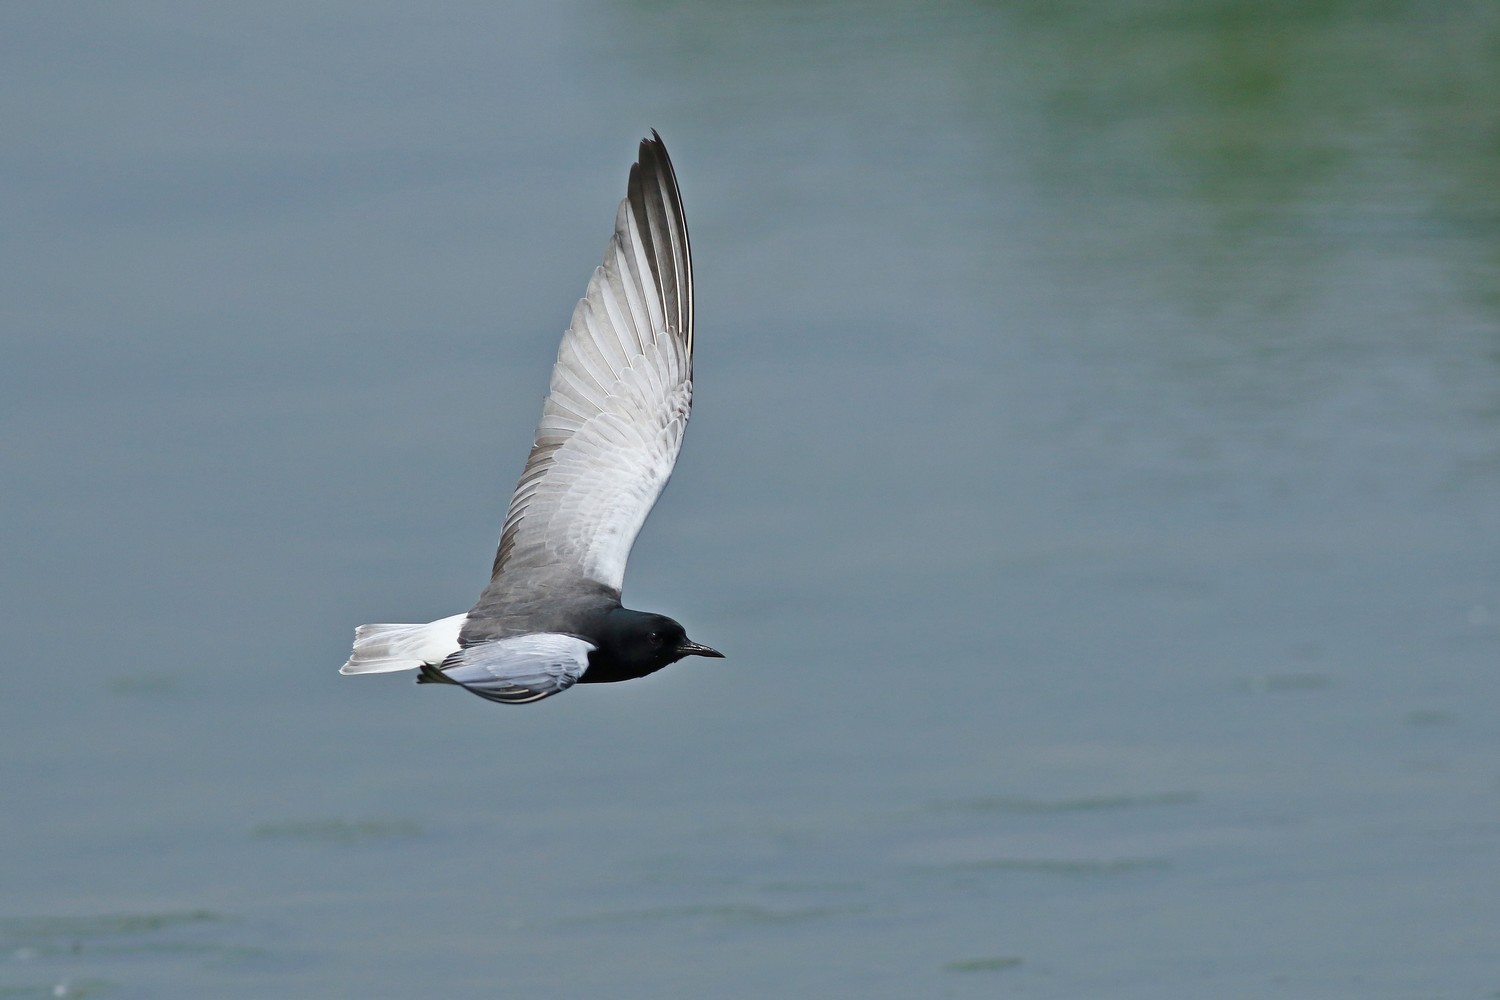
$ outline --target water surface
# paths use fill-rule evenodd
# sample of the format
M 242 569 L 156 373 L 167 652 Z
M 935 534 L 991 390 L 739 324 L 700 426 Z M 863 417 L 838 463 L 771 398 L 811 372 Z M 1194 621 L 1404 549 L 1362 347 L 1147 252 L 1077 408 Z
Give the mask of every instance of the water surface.
M 87 14 L 51 4 L 5 15 L 4 278 L 2 619 L 11 644 L 0 696 L 0 996 L 1080 997 L 1488 997 L 1500 990 L 1500 295 L 1500 164 L 1496 10 L 1488 5 L 1117 2 L 1091 5 L 572 3 L 424 8 L 271 5 L 227 13 L 161 3 Z M 627 601 L 672 614 L 729 656 L 512 710 L 391 678 L 338 678 L 354 624 L 447 615 L 473 602 L 534 423 L 558 336 L 601 251 L 637 138 L 653 126 L 673 150 L 695 239 L 699 311 L 697 408 L 680 465 L 632 560 Z

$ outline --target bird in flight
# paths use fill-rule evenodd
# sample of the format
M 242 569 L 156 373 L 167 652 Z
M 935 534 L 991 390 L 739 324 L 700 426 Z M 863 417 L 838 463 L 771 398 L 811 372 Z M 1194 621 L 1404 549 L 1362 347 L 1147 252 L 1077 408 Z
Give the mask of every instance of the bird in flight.
M 419 670 L 418 683 L 454 684 L 491 701 L 513 704 L 536 702 L 580 683 L 615 682 L 645 676 L 689 655 L 721 657 L 713 648 L 689 640 L 682 625 L 668 617 L 623 608 L 620 599 L 626 563 L 635 538 L 672 472 L 689 416 L 692 395 L 693 303 L 689 241 L 676 177 L 661 138 L 654 130 L 641 144 L 602 264 L 595 270 L 564 334 L 532 449 L 507 510 L 490 581 L 470 611 L 425 624 L 374 624 L 359 626 L 343 675 Z

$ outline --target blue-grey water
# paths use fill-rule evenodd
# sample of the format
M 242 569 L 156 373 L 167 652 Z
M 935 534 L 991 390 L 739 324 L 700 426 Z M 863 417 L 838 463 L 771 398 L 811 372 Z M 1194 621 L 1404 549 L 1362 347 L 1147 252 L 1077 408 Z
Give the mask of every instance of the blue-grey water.
M 1500 6 L 1489 3 L 1173 0 L 843 4 L 540 1 L 514 4 L 9 4 L 0 16 L 0 449 L 0 635 L 0 997 L 199 998 L 617 997 L 1482 998 L 1500 996 Z M 653 126 L 668 140 L 687 201 L 698 271 L 697 409 L 676 476 L 638 542 L 625 594 L 730 654 L 515 710 L 392 677 L 338 677 L 355 624 L 451 615 L 477 596 L 570 309 L 600 255 L 638 138 Z

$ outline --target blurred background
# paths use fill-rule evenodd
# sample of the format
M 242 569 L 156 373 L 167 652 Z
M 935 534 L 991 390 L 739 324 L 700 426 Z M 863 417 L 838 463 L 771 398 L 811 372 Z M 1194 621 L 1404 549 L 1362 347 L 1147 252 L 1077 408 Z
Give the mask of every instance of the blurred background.
M 1500 996 L 1500 5 L 1478 0 L 1114 0 L 839 4 L 538 1 L 519 3 L 8 4 L 0 16 L 0 450 L 0 628 L 0 997 L 762 997 L 1475 998 Z M 696 411 L 679 467 L 632 557 L 626 603 L 671 614 L 728 656 L 515 709 L 390 677 L 340 678 L 355 624 L 433 619 L 468 608 L 485 582 L 503 511 L 528 447 L 560 333 L 602 252 L 639 138 L 654 126 L 673 153 L 695 244 L 698 314 Z

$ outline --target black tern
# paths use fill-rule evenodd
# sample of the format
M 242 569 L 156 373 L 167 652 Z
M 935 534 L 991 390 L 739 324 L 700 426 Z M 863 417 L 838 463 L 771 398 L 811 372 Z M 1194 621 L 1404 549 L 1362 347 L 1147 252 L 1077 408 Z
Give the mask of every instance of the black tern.
M 693 314 L 691 256 L 681 199 L 672 165 L 655 130 L 641 144 L 602 264 L 596 268 L 564 334 L 532 449 L 509 505 L 488 584 L 471 611 L 425 624 L 374 624 L 359 626 L 343 675 L 418 669 L 418 683 L 451 683 L 491 701 L 513 704 L 539 701 L 579 683 L 615 682 L 645 676 L 689 655 L 722 657 L 716 649 L 689 640 L 682 625 L 670 618 L 623 608 L 620 600 L 626 562 L 637 535 L 672 472 L 689 416 L 692 392 Z

